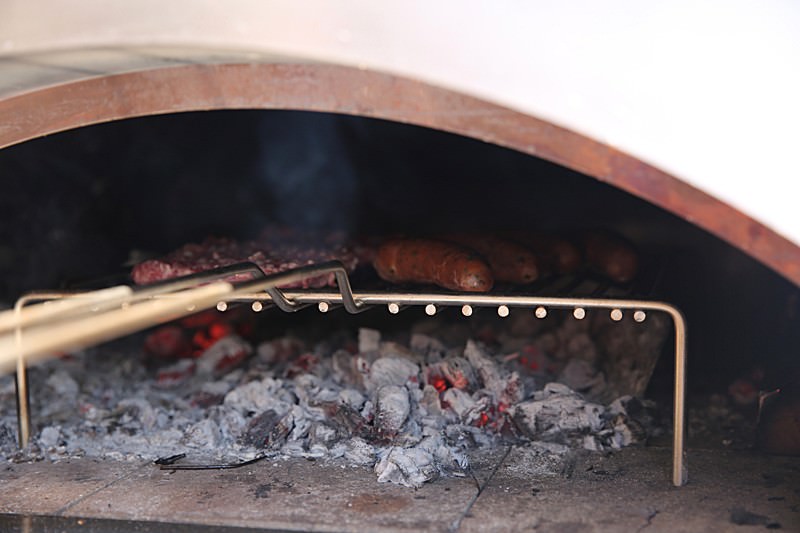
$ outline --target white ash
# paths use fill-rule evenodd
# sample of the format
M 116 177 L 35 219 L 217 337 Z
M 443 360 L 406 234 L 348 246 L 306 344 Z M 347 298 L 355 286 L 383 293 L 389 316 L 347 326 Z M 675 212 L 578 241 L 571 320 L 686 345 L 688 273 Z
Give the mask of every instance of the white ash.
M 410 412 L 410 403 L 408 390 L 404 386 L 392 385 L 385 385 L 378 389 L 376 395 L 376 426 L 387 436 L 393 437 L 400 431 Z
M 542 391 L 535 392 L 532 400 L 525 401 L 511 407 L 509 413 L 525 436 L 535 440 L 574 444 L 576 441 L 582 443 L 583 447 L 590 446 L 592 450 L 598 448 L 592 440 L 587 441 L 584 436 L 602 431 L 606 423 L 604 406 L 585 401 L 582 396 L 565 385 L 558 383 L 548 383 Z
M 368 354 L 373 352 L 377 352 L 380 348 L 381 337 L 381 333 L 377 330 L 366 328 L 360 328 L 358 335 L 358 349 L 361 354 Z
M 240 413 L 253 412 L 262 412 L 271 409 L 284 413 L 288 411 L 292 403 L 291 398 L 287 398 L 286 392 L 283 388 L 283 382 L 266 376 L 263 380 L 246 383 L 234 389 L 225 396 L 224 404 L 235 409 Z
M 381 387 L 390 385 L 399 386 L 403 386 L 409 384 L 418 384 L 420 369 L 419 365 L 405 358 L 404 357 L 382 357 L 374 361 L 370 366 L 364 381 L 365 388 L 371 393 Z
M 217 374 L 226 361 L 235 358 L 243 358 L 249 356 L 253 351 L 251 344 L 235 335 L 230 335 L 219 340 L 208 348 L 197 361 L 197 373 L 205 375 L 210 375 Z
M 330 456 L 336 458 L 343 457 L 352 464 L 363 466 L 372 466 L 375 462 L 375 448 L 361 438 L 355 437 L 338 443 L 330 448 Z
M 51 448 L 56 446 L 59 442 L 61 435 L 60 428 L 55 426 L 46 426 L 41 432 L 39 436 L 39 443 L 41 447 L 47 448 Z
M 73 398 L 77 397 L 79 391 L 79 387 L 76 381 L 64 370 L 58 370 L 49 376 L 46 381 L 46 384 L 53 389 L 56 394 L 62 397 Z
M 596 397 L 605 390 L 606 384 L 605 375 L 590 362 L 583 359 L 573 359 L 568 362 L 559 375 L 558 381 L 568 386 L 574 390 L 590 397 Z
M 564 467 L 565 459 L 571 450 L 568 446 L 544 442 L 531 442 L 528 446 L 514 448 L 513 460 L 505 462 L 503 468 L 509 472 L 522 476 L 540 478 L 560 475 Z
M 537 349 L 511 353 L 465 338 L 455 346 L 428 334 L 414 333 L 408 344 L 384 338 L 380 331 L 361 329 L 358 335 L 358 353 L 350 352 L 356 344 L 340 335 L 311 346 L 291 336 L 277 338 L 254 347 L 236 336 L 216 342 L 222 355 L 207 352 L 198 360 L 179 360 L 181 380 L 163 376 L 169 362 L 156 369 L 142 355 L 138 337 L 132 337 L 111 346 L 73 355 L 69 361 L 51 361 L 31 370 L 34 421 L 41 429 L 27 455 L 15 452 L 13 387 L 5 376 L 0 384 L 0 456 L 7 460 L 42 457 L 89 456 L 138 461 L 186 452 L 194 462 L 244 460 L 266 453 L 276 456 L 339 459 L 354 465 L 373 466 L 378 480 L 416 487 L 439 476 L 461 474 L 468 468 L 467 451 L 504 442 L 530 448 L 540 467 L 557 463 L 552 459 L 576 448 L 603 450 L 643 442 L 654 427 L 640 401 L 624 397 L 608 407 L 588 401 L 564 384 L 548 383 L 540 368 Z M 256 354 L 235 363 L 240 366 L 220 374 L 220 363 L 239 353 Z

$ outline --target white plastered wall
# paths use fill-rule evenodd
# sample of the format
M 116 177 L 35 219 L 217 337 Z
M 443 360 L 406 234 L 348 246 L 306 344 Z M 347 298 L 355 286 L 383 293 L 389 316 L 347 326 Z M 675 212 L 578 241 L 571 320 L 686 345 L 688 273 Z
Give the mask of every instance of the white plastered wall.
M 800 245 L 800 218 L 797 193 L 800 170 L 800 3 L 790 1 L 638 2 L 634 0 L 550 2 L 452 0 L 387 2 L 366 1 L 162 0 L 113 1 L 109 0 L 6 0 L 0 4 L 0 95 L 23 91 L 30 86 L 155 66 L 176 61 L 270 60 L 276 57 L 357 66 L 406 76 L 477 96 L 542 118 L 611 145 L 660 168 L 745 212 Z

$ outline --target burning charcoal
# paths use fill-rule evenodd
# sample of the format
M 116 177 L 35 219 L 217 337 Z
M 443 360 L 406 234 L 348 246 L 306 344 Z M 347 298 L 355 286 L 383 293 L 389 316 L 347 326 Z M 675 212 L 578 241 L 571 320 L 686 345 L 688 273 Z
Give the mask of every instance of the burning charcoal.
M 419 366 L 405 358 L 395 357 L 382 357 L 373 362 L 367 375 L 365 381 L 365 388 L 369 391 L 373 391 L 387 385 L 391 385 L 402 386 L 408 384 L 419 384 Z
M 180 386 L 190 379 L 194 375 L 196 367 L 195 361 L 190 359 L 182 359 L 171 365 L 158 370 L 156 377 L 156 383 L 159 388 L 171 388 Z
M 293 359 L 299 354 L 305 350 L 305 344 L 300 340 L 290 337 L 283 337 L 275 340 L 265 342 L 260 344 L 257 349 L 259 360 L 272 366 L 281 364 Z
M 75 380 L 64 370 L 59 370 L 50 375 L 45 382 L 63 401 L 68 400 L 73 400 L 77 397 L 79 390 L 79 386 Z
M 441 404 L 439 391 L 431 385 L 425 385 L 422 392 L 422 395 L 418 403 L 424 413 L 431 417 L 440 418 L 446 417 L 445 409 Z
M 221 438 L 220 430 L 217 424 L 211 419 L 204 419 L 186 428 L 184 440 L 187 445 L 203 449 L 211 449 L 215 448 L 219 445 Z
M 608 416 L 612 418 L 612 423 L 614 434 L 610 442 L 613 447 L 621 447 L 638 444 L 645 443 L 650 436 L 657 434 L 659 430 L 658 413 L 655 405 L 652 401 L 644 400 L 629 396 L 624 396 L 614 401 L 608 408 Z
M 440 361 L 444 356 L 446 349 L 443 343 L 437 339 L 421 333 L 415 333 L 411 335 L 410 346 L 411 350 L 422 357 L 428 363 Z
M 582 359 L 571 359 L 564 368 L 558 377 L 558 381 L 566 385 L 572 389 L 585 395 L 590 398 L 594 398 L 598 397 L 605 391 L 606 383 L 604 374 L 600 371 L 589 361 Z
M 365 378 L 370 370 L 370 365 L 365 358 L 359 355 L 355 355 L 345 350 L 338 350 L 332 354 L 332 374 L 335 381 L 340 384 L 355 386 L 363 386 Z
M 356 437 L 348 441 L 344 456 L 347 460 L 354 464 L 365 466 L 371 466 L 375 464 L 375 452 L 373 447 L 362 439 Z
M 176 358 L 191 356 L 192 347 L 188 337 L 184 328 L 176 325 L 169 325 L 157 328 L 146 337 L 144 341 L 144 348 L 147 353 L 159 358 Z
M 313 426 L 314 421 L 309 416 L 310 413 L 306 412 L 302 407 L 295 405 L 291 411 L 292 419 L 292 426 L 287 439 L 291 441 L 298 441 L 303 440 L 308 436 L 309 432 Z
M 269 436 L 282 416 L 272 410 L 268 410 L 250 420 L 245 433 L 242 438 L 243 444 L 260 448 L 266 446 L 269 442 Z
M 449 442 L 454 446 L 460 449 L 465 449 L 479 447 L 489 447 L 493 445 L 495 440 L 492 436 L 481 429 L 471 425 L 455 424 L 449 424 L 444 429 L 444 434 Z
M 286 378 L 291 378 L 314 372 L 319 370 L 319 358 L 312 353 L 306 352 L 291 360 L 286 370 L 283 374 Z
M 404 358 L 414 363 L 418 363 L 422 358 L 418 356 L 415 352 L 399 343 L 390 341 L 381 341 L 379 352 L 380 357 L 397 358 Z
M 197 361 L 197 370 L 199 374 L 206 375 L 221 375 L 226 373 L 240 364 L 253 352 L 252 346 L 241 338 L 235 335 L 232 335 L 219 339 L 201 354 Z
M 129 398 L 118 402 L 115 414 L 120 417 L 120 423 L 125 424 L 131 421 L 136 421 L 141 428 L 148 429 L 155 427 L 157 420 L 157 416 L 155 411 L 149 402 L 143 398 Z
M 336 437 L 336 430 L 331 426 L 321 422 L 318 422 L 314 424 L 309 432 L 310 438 L 310 444 L 323 444 L 327 445 L 335 441 Z
M 341 404 L 346 405 L 357 410 L 363 407 L 366 397 L 354 389 L 342 389 L 338 395 L 338 399 Z
M 478 385 L 476 374 L 467 360 L 462 357 L 451 356 L 437 363 L 428 365 L 425 374 L 426 382 L 433 385 L 438 390 L 442 391 L 451 387 L 472 391 L 476 389 Z M 439 381 L 437 378 L 443 378 L 444 382 Z
M 242 439 L 243 444 L 253 446 L 259 448 L 275 448 L 281 446 L 294 426 L 292 414 L 281 415 L 273 410 L 267 410 L 251 420 Z
M 605 449 L 603 445 L 596 435 L 584 435 L 582 443 L 582 448 L 586 450 L 593 451 L 601 451 Z
M 371 432 L 368 426 L 369 420 L 363 417 L 361 413 L 349 405 L 333 401 L 335 402 L 322 402 L 316 406 L 322 409 L 327 418 L 327 422 L 337 431 L 337 435 L 341 438 L 345 438 L 353 435 L 360 436 L 366 436 Z
M 39 439 L 39 444 L 43 449 L 53 448 L 57 446 L 61 437 L 61 431 L 59 427 L 52 426 L 48 426 L 43 428 L 40 434 Z
M 253 381 L 237 387 L 228 393 L 225 397 L 224 404 L 237 409 L 241 412 L 261 412 L 269 409 L 273 409 L 283 413 L 288 411 L 290 403 L 286 397 L 285 393 L 282 389 L 283 382 L 267 377 L 260 381 Z
M 507 355 L 503 360 L 511 364 L 510 368 L 516 368 L 524 377 L 535 377 L 535 381 L 547 382 L 552 381 L 555 377 L 554 373 L 560 364 L 555 363 L 538 344 L 528 344 L 523 345 L 517 352 Z
M 513 453 L 515 457 L 513 461 L 506 461 L 503 468 L 508 471 L 532 479 L 563 475 L 567 469 L 570 462 L 569 458 L 570 448 L 556 443 L 534 441 L 529 443 L 525 446 L 515 447 Z
M 244 417 L 238 411 L 222 406 L 213 406 L 209 411 L 208 415 L 209 419 L 214 420 L 219 428 L 221 441 L 228 445 L 234 443 L 245 430 L 247 423 Z
M 442 401 L 451 410 L 458 415 L 461 422 L 468 424 L 475 422 L 479 417 L 481 412 L 487 407 L 488 402 L 486 398 L 482 398 L 477 401 L 469 394 L 459 389 L 451 389 L 446 390 L 442 397 Z
M 221 403 L 224 399 L 224 395 L 213 394 L 203 391 L 198 391 L 191 396 L 190 402 L 192 406 L 203 408 L 207 408 Z
M 458 451 L 453 447 L 448 445 L 440 434 L 427 436 L 419 443 L 418 447 L 427 451 L 433 455 L 436 464 L 440 471 L 451 471 L 463 472 L 468 466 L 468 460 L 466 455 Z
M 463 354 L 475 370 L 483 387 L 488 390 L 494 399 L 495 403 L 504 407 L 520 402 L 524 396 L 524 386 L 521 381 L 518 374 L 514 373 L 509 374 L 502 372 L 496 362 L 488 356 L 483 348 L 477 343 L 471 340 L 467 344 Z
M 352 385 L 360 382 L 361 375 L 356 370 L 354 362 L 355 356 L 346 350 L 340 349 L 334 352 L 331 356 L 332 374 L 334 380 L 339 384 L 343 384 Z
M 360 354 L 376 353 L 380 350 L 381 335 L 379 331 L 367 328 L 360 328 L 358 334 L 358 350 Z
M 392 439 L 399 432 L 401 427 L 408 417 L 410 410 L 410 406 L 408 390 L 404 386 L 392 385 L 386 385 L 381 387 L 377 390 L 377 394 L 375 424 L 378 435 L 383 438 Z
M 193 394 L 191 398 L 191 404 L 201 407 L 208 407 L 222 403 L 227 393 L 232 388 L 232 384 L 227 381 L 221 380 L 218 381 L 206 382 L 201 385 L 200 390 Z
M 464 356 L 476 371 L 482 386 L 488 389 L 493 390 L 497 388 L 499 393 L 502 388 L 502 381 L 499 369 L 496 364 L 486 353 L 482 346 L 470 339 L 466 345 L 464 352 Z
M 177 365 L 160 370 L 156 380 L 147 379 L 143 361 L 132 357 L 99 358 L 98 372 L 85 372 L 79 384 L 62 368 L 47 369 L 47 394 L 74 399 L 80 430 L 65 426 L 66 414 L 43 411 L 42 425 L 61 429 L 37 445 L 51 444 L 46 454 L 81 453 L 129 458 L 173 454 L 188 447 L 213 448 L 214 455 L 254 454 L 265 448 L 293 457 L 339 457 L 351 464 L 373 465 L 379 479 L 413 487 L 444 473 L 455 473 L 466 468 L 465 449 L 492 445 L 503 439 L 516 444 L 525 438 L 547 440 L 530 446 L 560 446 L 564 450 L 581 447 L 601 450 L 644 441 L 655 423 L 646 404 L 631 398 L 621 398 L 607 409 L 589 402 L 566 386 L 553 383 L 533 394 L 535 384 L 558 372 L 576 388 L 573 371 L 590 369 L 585 358 L 572 363 L 550 359 L 539 339 L 511 339 L 493 324 L 489 336 L 519 351 L 503 357 L 470 338 L 469 327 L 451 328 L 447 344 L 433 321 L 425 324 L 411 338 L 411 350 L 374 330 L 361 330 L 358 348 L 350 332 L 336 334 L 311 344 L 287 335 L 259 345 L 257 359 L 230 371 L 253 350 L 215 318 L 198 326 L 211 345 L 199 359 L 180 359 Z M 587 333 L 587 323 L 577 326 L 557 326 L 549 335 L 564 345 L 568 338 L 556 339 L 566 331 Z M 165 385 L 183 385 L 178 393 L 161 390 Z M 203 379 L 192 379 L 196 365 L 202 366 Z M 555 320 L 535 322 L 542 328 L 553 328 Z M 0 394 L 13 395 L 12 382 Z M 578 376 L 592 378 L 595 374 L 577 372 Z M 527 389 L 533 397 L 525 402 Z M 9 447 L 14 448 L 12 432 Z
M 551 383 L 545 386 L 544 390 L 536 393 L 533 400 L 520 403 L 510 408 L 509 412 L 517 426 L 527 437 L 536 440 L 558 441 L 586 433 L 599 431 L 603 426 L 603 406 L 587 402 L 579 395 L 564 385 L 556 383 Z
M 435 464 L 435 458 L 430 452 L 420 447 L 409 448 L 391 447 L 378 452 L 378 461 L 374 468 L 380 482 L 390 482 L 409 487 L 418 488 L 424 483 L 438 477 L 439 471 Z
M 642 400 L 628 395 L 620 397 L 610 404 L 608 412 L 612 415 L 623 415 L 629 418 L 635 419 L 650 427 L 657 427 L 658 412 L 654 402 L 647 400 Z
M 357 437 L 339 442 L 331 448 L 330 452 L 332 457 L 343 457 L 353 464 L 365 466 L 371 466 L 375 464 L 375 451 L 373 447 L 361 438 Z

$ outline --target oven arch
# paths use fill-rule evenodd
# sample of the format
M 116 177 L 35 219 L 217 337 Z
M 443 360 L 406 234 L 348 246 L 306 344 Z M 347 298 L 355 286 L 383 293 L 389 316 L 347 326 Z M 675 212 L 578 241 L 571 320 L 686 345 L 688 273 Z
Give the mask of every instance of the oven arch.
M 403 77 L 368 70 L 329 64 L 275 63 L 181 65 L 94 77 L 31 89 L 0 99 L 0 149 L 42 136 L 94 124 L 137 117 L 193 111 L 232 109 L 283 109 L 340 113 L 396 121 L 463 135 L 539 157 L 587 175 L 646 200 L 706 230 L 757 259 L 795 284 L 800 286 L 800 248 L 776 232 L 720 200 L 659 169 L 610 146 L 537 117 L 512 110 L 472 96 Z

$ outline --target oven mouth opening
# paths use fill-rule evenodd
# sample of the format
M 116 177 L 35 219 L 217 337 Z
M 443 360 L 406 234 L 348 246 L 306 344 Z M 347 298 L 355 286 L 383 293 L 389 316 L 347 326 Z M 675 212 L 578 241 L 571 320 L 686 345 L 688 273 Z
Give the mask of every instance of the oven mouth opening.
M 741 319 L 727 299 L 732 279 L 741 282 L 741 302 L 768 302 L 785 307 L 784 296 L 779 296 L 789 285 L 747 257 L 688 224 L 649 206 L 644 206 L 637 200 L 607 186 L 594 182 L 591 178 L 575 175 L 563 169 L 552 171 L 558 173 L 556 178 L 533 179 L 548 183 L 539 190 L 523 177 L 530 172 L 553 168 L 549 163 L 538 161 L 525 166 L 529 156 L 515 155 L 498 148 L 448 136 L 439 132 L 420 131 L 415 128 L 393 124 L 379 124 L 375 121 L 350 117 L 325 116 L 325 120 L 339 120 L 355 122 L 358 128 L 364 128 L 371 135 L 408 135 L 407 144 L 395 143 L 401 147 L 393 156 L 390 149 L 386 156 L 385 169 L 400 164 L 408 154 L 420 149 L 422 155 L 414 158 L 414 166 L 423 167 L 430 163 L 429 154 L 443 148 L 451 151 L 453 161 L 463 156 L 468 161 L 459 163 L 458 170 L 468 168 L 475 160 L 495 158 L 496 168 L 516 168 L 513 179 L 477 178 L 478 170 L 473 174 L 460 175 L 456 172 L 442 179 L 442 183 L 430 185 L 430 171 L 423 178 L 411 179 L 405 186 L 424 199 L 414 206 L 412 201 L 407 201 L 401 206 L 391 206 L 391 200 L 380 198 L 379 189 L 389 186 L 391 195 L 403 189 L 404 185 L 391 182 L 397 174 L 379 177 L 370 176 L 371 184 L 359 183 L 353 188 L 360 209 L 367 210 L 353 224 L 357 227 L 372 219 L 373 215 L 388 206 L 391 216 L 378 217 L 376 225 L 388 233 L 405 226 L 410 221 L 401 216 L 410 205 L 413 213 L 409 224 L 417 233 L 433 226 L 439 231 L 451 230 L 446 224 L 453 215 L 472 228 L 490 227 L 497 230 L 510 217 L 516 225 L 524 226 L 539 217 L 552 229 L 575 223 L 579 218 L 576 214 L 586 214 L 589 226 L 610 227 L 632 237 L 641 247 L 645 256 L 658 258 L 653 269 L 645 268 L 635 284 L 619 286 L 595 275 L 586 275 L 571 277 L 553 277 L 538 285 L 532 284 L 526 288 L 491 294 L 485 302 L 486 309 L 482 308 L 480 296 L 456 295 L 443 291 L 416 287 L 411 291 L 404 291 L 391 297 L 372 294 L 370 303 L 377 307 L 363 318 L 380 311 L 386 319 L 392 317 L 410 321 L 407 317 L 416 312 L 417 320 L 425 319 L 425 308 L 431 305 L 437 318 L 465 320 L 474 313 L 476 318 L 491 316 L 490 322 L 502 323 L 505 319 L 512 319 L 524 312 L 531 321 L 543 318 L 558 319 L 561 325 L 593 318 L 601 314 L 606 322 L 616 322 L 614 311 L 619 310 L 627 327 L 637 324 L 636 311 L 645 311 L 644 324 L 649 324 L 657 316 L 651 298 L 664 298 L 682 308 L 686 304 L 690 327 L 692 318 L 699 319 L 698 337 L 705 343 L 697 346 L 698 353 L 703 353 L 703 346 L 713 345 L 719 342 L 719 332 L 730 330 L 730 323 Z M 348 309 L 335 310 L 334 306 L 341 304 L 359 310 L 357 303 L 365 301 L 363 287 L 354 281 L 352 285 L 355 296 L 352 302 L 333 291 L 293 290 L 285 300 L 277 293 L 265 296 L 229 299 L 220 294 L 208 298 L 212 308 L 221 302 L 225 303 L 223 315 L 238 305 L 249 313 L 258 314 L 273 302 L 284 311 L 296 311 L 295 306 L 310 304 L 310 308 L 297 313 L 311 322 L 323 314 L 330 317 L 337 313 L 342 316 Z M 198 225 L 187 224 L 167 235 L 157 235 L 143 247 L 155 248 L 163 253 L 205 234 L 210 226 L 209 220 L 221 224 L 218 228 L 240 231 L 224 225 L 230 211 L 253 213 L 251 198 L 243 201 L 248 209 L 239 209 L 240 204 L 218 217 L 219 209 L 208 208 L 202 199 L 196 199 L 187 205 L 175 208 L 182 213 L 211 213 L 210 217 L 201 217 Z M 136 170 L 127 175 L 122 175 L 118 182 L 102 180 L 91 197 L 101 204 L 104 199 L 116 198 L 115 205 L 122 205 L 118 200 L 137 187 L 148 190 L 159 179 L 145 178 L 146 186 L 136 179 Z M 123 241 L 125 248 L 132 248 L 132 235 L 152 233 L 151 229 L 143 230 L 130 227 L 141 221 L 149 228 L 159 226 L 154 221 L 146 221 L 145 213 L 132 214 L 125 208 L 120 213 L 125 222 L 121 229 L 114 229 L 112 235 L 128 235 Z M 662 356 L 654 370 L 661 380 L 656 386 L 671 388 L 674 355 L 680 342 L 667 341 L 665 352 L 668 356 Z M 156 130 L 157 126 L 145 126 L 137 133 L 133 122 L 109 125 L 105 130 L 118 138 L 146 136 Z M 459 184 L 467 190 L 468 208 L 458 201 L 448 201 L 448 189 Z M 129 405 L 121 410 L 114 416 L 136 418 L 146 411 L 146 406 Z M 748 352 L 736 363 L 740 370 L 752 364 L 753 355 L 748 347 L 757 340 L 749 339 L 746 346 L 740 348 L 741 353 Z M 780 329 L 778 336 L 788 347 L 794 340 L 783 328 L 793 322 L 789 320 L 781 325 L 771 324 L 767 327 Z M 493 180 L 496 189 L 502 192 L 500 200 L 483 197 L 479 194 Z M 280 420 L 264 417 L 260 430 L 271 432 L 280 426 Z M 44 439 L 58 449 L 63 434 L 50 429 Z M 282 124 L 280 114 L 292 121 L 294 113 L 264 113 L 262 118 Z M 176 178 L 175 192 L 185 192 L 188 185 L 192 184 L 192 177 Z M 516 307 L 514 298 L 527 291 L 535 293 L 539 299 L 528 300 Z M 323 216 L 324 223 L 314 219 L 303 219 L 297 225 L 315 228 L 328 222 Z M 187 144 L 182 156 L 175 159 L 198 157 L 198 146 L 192 147 Z M 186 125 L 178 129 L 186 131 L 205 120 L 197 117 L 187 117 Z M 280 221 L 287 220 L 299 213 L 294 207 L 277 215 Z M 431 208 L 441 205 L 455 206 L 452 210 L 431 215 Z M 701 355 L 700 363 L 703 368 L 715 368 L 717 363 Z M 685 478 L 679 462 L 673 482 L 680 485 Z M 109 262 L 121 263 L 119 250 L 108 253 Z M 4 164 L 1 156 L 6 156 L 6 164 L 19 164 L 12 155 L 0 154 L 0 164 Z M 428 186 L 434 188 L 433 199 L 418 193 Z M 448 137 L 425 151 L 423 147 L 440 136 Z M 474 218 L 475 206 L 488 206 L 486 212 Z M 297 112 L 311 123 L 321 116 Z M 230 113 L 222 122 L 237 123 L 236 113 Z M 12 252 L 19 257 L 27 257 L 22 245 Z M 736 344 L 737 333 L 723 340 L 730 345 Z M 24 144 L 18 152 L 23 157 L 31 153 Z M 176 117 L 163 117 L 152 124 L 163 124 Z M 56 144 L 52 139 L 44 139 L 41 145 L 52 147 Z M 587 211 L 585 206 L 606 203 L 593 211 Z M 661 306 L 660 310 L 679 314 L 672 305 L 668 308 Z M 567 310 L 561 316 L 553 311 L 555 307 L 563 307 Z M 588 194 L 595 195 L 590 201 L 575 199 Z M 726 376 L 712 379 L 729 382 L 731 372 Z M 526 218 L 541 206 L 538 217 Z M 214 181 L 211 177 L 196 178 L 199 182 Z M 775 361 L 772 369 L 779 369 L 784 362 Z M 544 309 L 546 317 L 538 317 L 537 313 L 540 308 Z M 525 214 L 519 204 L 527 204 L 529 211 Z M 480 151 L 480 155 L 471 157 L 462 155 Z M 198 161 L 194 170 L 207 165 Z M 102 267 L 99 273 L 104 274 L 112 270 Z M 62 270 L 56 277 L 60 281 L 64 279 Z M 591 300 L 570 300 L 569 296 Z M 535 203 L 524 200 L 537 196 Z M 153 377 L 155 370 L 151 366 L 149 378 Z M 444 292 L 447 298 L 435 301 Z M 753 279 L 741 280 L 751 274 L 755 275 Z M 48 386 L 58 385 L 58 377 Z M 407 167 L 401 167 L 401 173 L 409 172 Z M 126 159 L 129 164 L 139 155 Z M 71 388 L 68 380 L 64 379 L 62 383 Z M 360 150 L 348 144 L 348 150 Z M 136 337 L 135 342 L 141 345 L 142 339 Z M 438 168 L 448 168 L 441 161 Z M 262 307 L 258 310 L 252 306 L 257 303 Z M 169 199 L 162 199 L 165 205 L 169 205 Z M 353 160 L 366 164 L 356 156 Z M 669 410 L 669 402 L 661 410 Z M 227 182 L 222 188 L 233 187 Z M 374 142 L 379 145 L 384 136 Z M 772 322 L 763 317 L 755 319 Z M 75 179 L 80 183 L 83 178 L 79 176 Z M 675 449 L 680 451 L 683 447 L 676 445 Z M 106 148 L 100 148 L 98 153 L 103 153 Z M 561 205 L 547 206 L 548 202 Z M 174 186 L 165 183 L 165 189 Z M 693 279 L 692 272 L 700 275 Z M 453 388 L 451 383 L 444 392 Z M 238 236 L 249 234 L 246 230 Z M 294 319 L 282 317 L 281 321 Z M 310 201 L 307 194 L 303 201 Z M 435 383 L 428 383 L 436 390 Z M 154 144 L 158 144 L 158 140 L 150 140 Z M 396 317 L 392 309 L 399 311 Z M 560 198 L 557 203 L 552 198 Z M 560 391 L 549 390 L 554 394 Z M 162 457 L 167 463 L 169 458 Z

